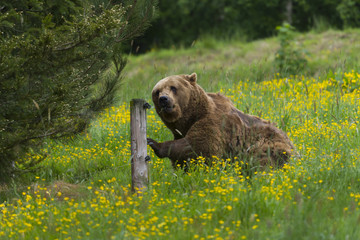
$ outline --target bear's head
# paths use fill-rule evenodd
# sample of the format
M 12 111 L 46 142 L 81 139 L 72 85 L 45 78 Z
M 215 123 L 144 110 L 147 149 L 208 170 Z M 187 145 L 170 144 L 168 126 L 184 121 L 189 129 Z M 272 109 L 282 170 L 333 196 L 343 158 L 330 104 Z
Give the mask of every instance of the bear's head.
M 152 99 L 158 114 L 163 120 L 169 123 L 175 122 L 183 117 L 184 112 L 189 104 L 192 94 L 193 90 L 197 88 L 197 83 L 196 85 L 197 76 L 195 72 L 190 75 L 176 75 L 167 77 L 159 81 L 154 87 L 152 91 Z

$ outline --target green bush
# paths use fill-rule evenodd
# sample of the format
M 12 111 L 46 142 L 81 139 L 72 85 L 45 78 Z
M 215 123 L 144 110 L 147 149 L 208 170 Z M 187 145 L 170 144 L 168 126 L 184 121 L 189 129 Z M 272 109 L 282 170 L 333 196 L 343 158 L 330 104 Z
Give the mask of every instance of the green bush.
M 337 9 L 344 23 L 345 27 L 360 27 L 360 0 L 342 0 L 340 4 L 338 5 Z
M 281 26 L 277 27 L 278 32 L 278 36 L 280 43 L 280 47 L 276 54 L 275 61 L 277 65 L 279 72 L 283 75 L 296 75 L 298 72 L 303 70 L 307 62 L 304 56 L 306 51 L 296 44 L 294 40 L 294 27 L 287 23 L 285 23 Z

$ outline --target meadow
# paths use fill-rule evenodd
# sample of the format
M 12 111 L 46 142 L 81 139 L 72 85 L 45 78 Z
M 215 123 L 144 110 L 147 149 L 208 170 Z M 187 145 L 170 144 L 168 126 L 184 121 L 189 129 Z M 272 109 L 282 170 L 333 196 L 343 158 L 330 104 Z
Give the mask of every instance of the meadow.
M 353 30 L 346 32 L 329 31 L 320 34 L 310 33 L 297 36 L 298 41 L 309 51 L 308 65 L 302 73 L 285 77 L 278 73 L 273 63 L 275 52 L 278 47 L 276 38 L 249 43 L 230 41 L 219 42 L 209 39 L 201 40 L 191 48 L 154 51 L 141 56 L 131 56 L 126 70 L 127 74 L 119 93 L 118 104 L 106 110 L 96 118 L 82 135 L 60 141 L 48 141 L 41 152 L 47 155 L 36 172 L 26 175 L 25 179 L 1 187 L 0 216 L 0 239 L 218 239 L 360 239 L 360 173 L 360 31 Z M 296 147 L 297 153 L 284 168 L 261 171 L 251 168 L 241 159 L 233 163 L 226 159 L 213 159 L 215 163 L 211 168 L 205 165 L 201 157 L 197 158 L 198 165 L 186 173 L 180 169 L 173 169 L 169 159 L 158 159 L 148 147 L 150 178 L 148 190 L 139 196 L 131 192 L 130 107 L 130 98 L 143 98 L 150 102 L 151 90 L 156 82 L 166 75 L 197 72 L 199 84 L 207 91 L 218 91 L 229 97 L 239 110 L 270 120 L 286 131 Z M 152 108 L 147 112 L 148 136 L 159 141 L 171 140 L 172 136 Z M 30 158 L 41 158 L 39 154 Z

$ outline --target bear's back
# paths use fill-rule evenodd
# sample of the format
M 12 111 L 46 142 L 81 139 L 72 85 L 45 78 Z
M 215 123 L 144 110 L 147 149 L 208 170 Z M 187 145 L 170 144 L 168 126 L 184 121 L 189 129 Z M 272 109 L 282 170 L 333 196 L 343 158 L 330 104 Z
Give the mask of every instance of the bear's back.
M 241 111 L 234 106 L 230 99 L 223 95 L 219 93 L 207 93 L 207 94 L 214 102 L 216 107 L 216 111 L 217 113 L 221 112 L 223 114 L 227 114 L 234 115 L 238 116 L 241 120 L 242 122 L 246 124 L 246 126 L 250 127 L 256 124 L 257 125 L 270 124 L 270 122 L 262 119 L 256 116 L 246 114 Z
M 230 112 L 233 107 L 233 103 L 230 100 L 230 99 L 223 95 L 219 93 L 207 93 L 208 97 L 210 97 L 210 98 L 215 104 L 216 111 L 217 113 L 220 112 L 226 113 Z

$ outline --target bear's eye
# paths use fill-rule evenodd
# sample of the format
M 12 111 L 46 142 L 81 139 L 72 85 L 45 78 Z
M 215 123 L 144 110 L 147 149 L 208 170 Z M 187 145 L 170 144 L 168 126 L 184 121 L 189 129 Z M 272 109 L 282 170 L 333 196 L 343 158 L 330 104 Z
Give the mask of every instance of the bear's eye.
M 156 96 L 159 96 L 160 91 L 158 89 L 155 93 Z
M 176 93 L 177 90 L 176 87 L 172 86 L 170 88 L 173 93 Z

